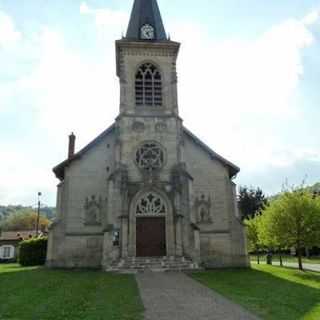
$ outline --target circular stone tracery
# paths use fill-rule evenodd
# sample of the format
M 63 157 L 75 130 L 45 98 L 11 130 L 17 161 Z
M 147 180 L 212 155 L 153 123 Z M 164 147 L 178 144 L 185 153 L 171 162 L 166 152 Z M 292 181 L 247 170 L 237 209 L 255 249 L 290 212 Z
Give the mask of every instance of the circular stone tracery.
M 160 145 L 155 142 L 145 142 L 144 144 L 140 146 L 136 152 L 135 159 L 137 166 L 141 169 L 145 171 L 153 171 L 161 169 L 164 165 L 165 153 L 163 149 Z
M 158 216 L 165 215 L 167 211 L 165 202 L 160 195 L 157 194 L 153 192 L 149 192 L 145 194 L 137 201 L 136 208 L 136 215 L 139 216 L 150 215 L 154 216 Z

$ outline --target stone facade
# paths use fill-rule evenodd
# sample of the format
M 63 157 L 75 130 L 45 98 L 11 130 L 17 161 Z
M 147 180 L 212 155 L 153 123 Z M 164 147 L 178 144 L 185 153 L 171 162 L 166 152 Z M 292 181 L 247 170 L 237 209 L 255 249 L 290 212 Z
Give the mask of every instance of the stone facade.
M 211 150 L 184 127 L 178 113 L 176 65 L 180 44 L 169 40 L 163 41 L 138 41 L 130 39 L 123 39 L 116 42 L 117 60 L 117 72 L 120 82 L 120 113 L 113 125 L 82 150 L 75 154 L 69 150 L 69 158 L 54 169 L 55 174 L 61 181 L 58 187 L 57 204 L 58 215 L 50 230 L 48 248 L 47 265 L 53 267 L 78 267 L 107 268 L 117 260 L 142 255 L 146 252 L 174 257 L 186 257 L 210 267 L 247 266 L 248 262 L 245 243 L 244 229 L 237 216 L 235 186 L 231 179 L 239 172 L 238 168 Z M 158 249 L 156 239 L 148 238 L 144 239 L 142 234 L 136 233 L 148 228 L 147 220 L 152 218 L 155 227 L 156 218 L 165 222 L 164 241 Z M 155 76 L 143 82 L 137 75 L 139 68 L 151 69 Z M 138 98 L 140 82 L 143 86 L 142 104 Z M 148 85 L 153 86 L 148 96 Z M 162 231 L 156 227 L 155 233 Z M 145 222 L 141 230 L 141 222 Z M 154 83 L 159 83 L 158 89 Z

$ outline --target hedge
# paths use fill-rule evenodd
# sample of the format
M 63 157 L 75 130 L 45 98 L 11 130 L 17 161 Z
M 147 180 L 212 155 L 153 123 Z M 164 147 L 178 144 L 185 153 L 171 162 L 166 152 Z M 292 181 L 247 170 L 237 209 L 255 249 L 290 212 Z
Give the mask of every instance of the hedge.
M 40 238 L 35 238 L 28 240 L 22 241 L 19 245 L 19 260 L 18 258 L 19 263 L 23 266 L 29 266 L 44 265 L 46 260 L 47 246 L 47 239 L 46 237 L 42 237 Z

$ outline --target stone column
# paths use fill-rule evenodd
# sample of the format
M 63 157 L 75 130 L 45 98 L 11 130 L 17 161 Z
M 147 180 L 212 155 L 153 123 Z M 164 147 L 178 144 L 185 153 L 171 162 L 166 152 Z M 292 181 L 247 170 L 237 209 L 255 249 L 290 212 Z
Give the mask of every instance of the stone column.
M 128 256 L 128 216 L 126 215 L 120 217 L 121 219 L 121 257 L 124 258 Z
M 199 263 L 200 261 L 200 233 L 199 229 L 194 229 L 194 260 Z
M 182 226 L 183 216 L 180 214 L 176 216 L 176 255 L 179 256 L 183 256 L 183 251 L 182 234 Z
M 176 237 L 175 242 L 175 254 L 178 256 L 182 256 L 183 254 L 183 243 L 182 226 L 183 216 L 181 213 L 181 200 L 182 198 L 179 192 L 177 192 L 175 198 L 175 207 L 176 211 L 175 220 L 175 233 Z
M 53 236 L 53 229 L 52 224 L 51 227 L 49 227 L 48 243 L 47 248 L 46 265 L 47 267 L 51 267 L 53 266 L 54 254 L 53 249 L 54 251 L 53 244 L 54 241 Z
M 113 224 L 115 223 L 114 214 L 113 216 L 114 209 L 113 207 L 114 203 L 114 183 L 113 179 L 109 179 L 108 181 L 108 185 L 107 198 L 108 199 L 107 206 L 107 216 L 105 220 L 104 221 L 104 227 L 105 229 L 108 225 L 109 224 Z
M 129 220 L 128 218 L 129 226 L 129 232 L 128 249 L 128 253 L 130 257 L 135 257 L 136 255 L 136 218 L 135 214 L 129 212 Z
M 111 257 L 112 253 L 112 236 L 111 232 L 108 232 L 108 231 L 104 233 L 103 242 L 103 251 L 102 264 L 102 268 L 105 270 L 109 267 L 112 261 Z

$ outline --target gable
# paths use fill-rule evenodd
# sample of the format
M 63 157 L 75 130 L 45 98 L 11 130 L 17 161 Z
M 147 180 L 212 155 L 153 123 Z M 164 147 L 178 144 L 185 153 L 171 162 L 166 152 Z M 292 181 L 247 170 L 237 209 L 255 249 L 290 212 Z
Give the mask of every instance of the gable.
M 184 134 L 186 138 L 190 140 L 199 147 L 207 154 L 209 158 L 213 160 L 218 161 L 226 167 L 227 167 L 229 174 L 230 177 L 234 177 L 236 175 L 240 172 L 240 168 L 220 155 L 214 151 L 198 138 L 190 131 L 185 127 L 183 127 Z
M 108 128 L 103 132 L 96 138 L 82 149 L 78 152 L 74 154 L 74 156 L 69 159 L 67 159 L 55 167 L 54 166 L 53 171 L 58 179 L 62 180 L 64 179 L 65 169 L 68 166 L 74 161 L 79 159 L 91 150 L 108 136 L 112 134 L 114 132 L 115 128 L 115 124 L 114 124 Z

